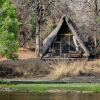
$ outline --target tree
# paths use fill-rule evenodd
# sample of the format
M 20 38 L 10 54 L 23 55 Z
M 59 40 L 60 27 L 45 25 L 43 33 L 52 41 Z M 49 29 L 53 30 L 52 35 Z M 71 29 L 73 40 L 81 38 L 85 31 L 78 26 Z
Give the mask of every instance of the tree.
M 19 41 L 20 39 L 19 43 L 21 47 L 26 47 L 26 49 L 30 41 L 31 42 L 35 40 L 35 35 L 34 37 L 35 33 L 35 27 L 36 27 L 35 23 L 36 25 L 35 21 L 35 17 L 34 12 L 32 7 L 31 9 L 32 4 L 31 0 L 12 0 L 15 5 L 17 9 L 18 15 L 18 19 L 20 22 L 20 27 L 19 25 L 20 29 L 19 30 L 20 36 Z M 33 46 L 34 45 L 30 45 L 32 49 Z
M 53 6 L 51 8 L 51 4 L 52 6 L 54 1 L 55 0 L 13 0 L 18 9 L 17 8 L 18 12 L 19 18 L 21 24 L 20 27 L 20 33 L 21 31 L 25 33 L 25 40 L 27 43 L 27 37 L 34 39 L 35 39 L 36 42 L 36 55 L 39 56 L 40 54 L 40 38 L 41 34 L 40 33 L 42 29 L 43 31 L 43 26 L 46 22 L 47 18 L 46 20 L 47 16 L 51 15 L 50 14 L 50 11 Z M 34 37 L 35 35 L 35 38 Z
M 0 55 L 4 56 L 8 58 L 13 58 L 15 52 L 17 51 L 18 47 L 18 23 L 16 9 L 13 4 L 12 4 L 10 0 L 0 0 Z
M 36 34 L 35 32 L 36 40 L 36 48 L 35 49 L 37 57 L 40 56 L 40 35 L 41 27 L 46 21 L 46 17 L 50 15 L 50 10 L 49 12 L 50 8 L 49 7 L 54 4 L 52 3 L 55 1 L 51 0 L 32 0 L 32 4 L 31 8 L 32 8 L 35 14 L 36 18 Z

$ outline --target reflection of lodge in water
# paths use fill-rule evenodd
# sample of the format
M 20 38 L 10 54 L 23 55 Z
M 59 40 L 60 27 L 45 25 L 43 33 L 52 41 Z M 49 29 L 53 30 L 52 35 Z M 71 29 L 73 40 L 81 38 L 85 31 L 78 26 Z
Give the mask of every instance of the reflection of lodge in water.
M 90 54 L 83 41 L 81 40 L 76 31 L 72 25 L 70 21 L 67 17 L 63 17 L 60 21 L 58 25 L 52 33 L 44 40 L 43 45 L 43 57 L 46 58 L 53 58 L 57 57 L 64 58 L 80 58 L 85 56 L 88 57 L 90 56 Z

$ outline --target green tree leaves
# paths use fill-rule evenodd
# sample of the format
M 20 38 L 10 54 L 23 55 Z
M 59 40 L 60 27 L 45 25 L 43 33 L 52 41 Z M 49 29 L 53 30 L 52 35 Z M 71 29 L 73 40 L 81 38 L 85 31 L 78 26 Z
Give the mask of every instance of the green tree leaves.
M 15 52 L 17 51 L 19 43 L 18 45 L 18 21 L 15 7 L 13 5 L 10 0 L 1 0 L 0 3 L 0 55 L 4 56 L 8 58 L 12 58 Z

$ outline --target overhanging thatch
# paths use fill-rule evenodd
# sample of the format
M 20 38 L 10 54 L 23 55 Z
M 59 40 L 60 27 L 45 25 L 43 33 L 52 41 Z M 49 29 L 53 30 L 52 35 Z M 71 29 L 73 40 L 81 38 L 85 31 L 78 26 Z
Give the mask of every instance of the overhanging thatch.
M 55 37 L 56 37 L 64 22 L 65 20 L 66 22 L 66 23 L 70 29 L 73 34 L 76 38 L 78 42 L 83 49 L 85 53 L 85 54 L 87 57 L 90 56 L 90 52 L 89 51 L 86 47 L 83 41 L 81 40 L 76 31 L 67 17 L 64 16 L 64 18 L 63 16 L 57 26 L 51 33 L 43 42 L 43 51 L 42 56 L 45 56 L 47 53 L 50 47 L 55 39 Z

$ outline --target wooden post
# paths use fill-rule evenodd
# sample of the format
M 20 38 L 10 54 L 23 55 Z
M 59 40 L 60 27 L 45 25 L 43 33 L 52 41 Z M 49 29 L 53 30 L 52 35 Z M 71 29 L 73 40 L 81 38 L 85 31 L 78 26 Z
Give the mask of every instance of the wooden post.
M 62 53 L 61 43 L 60 44 L 60 57 Z
M 60 48 L 60 57 L 62 54 L 62 35 L 61 37 Z
M 69 38 L 69 52 L 71 49 L 70 50 L 71 43 L 70 39 L 71 41 L 70 36 L 70 35 L 68 36 Z

